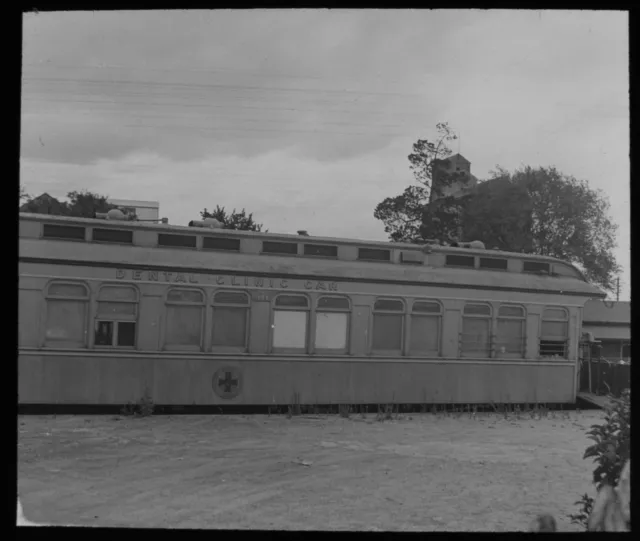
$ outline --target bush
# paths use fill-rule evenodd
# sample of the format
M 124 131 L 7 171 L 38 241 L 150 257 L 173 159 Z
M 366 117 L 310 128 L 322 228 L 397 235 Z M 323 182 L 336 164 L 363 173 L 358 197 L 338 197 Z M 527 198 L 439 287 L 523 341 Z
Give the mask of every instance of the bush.
M 125 416 L 147 417 L 153 415 L 155 408 L 155 404 L 147 388 L 142 398 L 135 404 L 128 402 L 121 410 L 121 414 Z
M 593 474 L 593 482 L 599 491 L 603 485 L 617 486 L 623 466 L 630 457 L 630 437 L 631 393 L 630 389 L 624 389 L 618 398 L 608 395 L 609 403 L 605 407 L 605 418 L 603 423 L 598 425 L 592 425 L 587 435 L 595 443 L 588 447 L 583 455 L 583 459 L 592 458 L 596 464 Z M 573 524 L 580 524 L 586 528 L 588 519 L 593 508 L 594 499 L 585 493 L 575 504 L 579 506 L 579 513 L 569 515 Z

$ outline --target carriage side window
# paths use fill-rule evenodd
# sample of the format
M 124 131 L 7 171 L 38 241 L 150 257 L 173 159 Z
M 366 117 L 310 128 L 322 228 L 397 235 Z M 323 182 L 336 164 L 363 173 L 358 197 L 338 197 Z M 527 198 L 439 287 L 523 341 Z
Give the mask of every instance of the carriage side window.
M 467 357 L 489 358 L 491 355 L 491 325 L 492 321 L 491 317 L 492 313 L 490 305 L 482 303 L 467 303 L 464 307 L 462 321 L 461 350 L 461 355 Z
M 344 353 L 347 351 L 350 306 L 349 299 L 344 297 L 323 296 L 318 299 L 316 314 L 315 349 L 325 352 Z
M 307 338 L 309 319 L 309 299 L 303 295 L 293 295 L 288 294 L 276 296 L 273 317 L 273 350 L 284 352 L 306 352 L 307 346 Z
M 399 299 L 376 299 L 374 306 L 373 319 L 372 350 L 377 352 L 394 353 L 402 353 L 404 329 L 404 318 L 405 306 L 403 301 Z
M 79 283 L 57 281 L 49 284 L 46 293 L 46 308 L 45 345 L 50 347 L 81 348 L 86 347 L 87 327 L 87 318 L 89 303 L 89 290 L 85 284 Z
M 203 292 L 199 289 L 185 288 L 172 288 L 167 292 L 164 344 L 165 349 L 196 350 L 201 350 L 202 344 L 204 312 L 205 301 Z
M 98 293 L 98 304 L 95 325 L 94 346 L 135 347 L 136 339 L 136 327 L 138 308 L 138 290 L 131 286 L 124 286 L 106 285 L 101 287 Z
M 496 345 L 495 343 L 496 351 L 498 357 L 525 357 L 525 336 L 526 314 L 523 306 L 513 305 L 501 305 L 498 310 Z
M 230 348 L 246 351 L 247 345 L 249 312 L 250 308 L 250 299 L 247 293 L 240 291 L 219 291 L 214 294 L 213 301 L 213 328 L 212 345 L 213 349 Z
M 568 334 L 569 330 L 568 327 L 569 319 L 567 310 L 563 308 L 545 308 L 542 317 L 540 342 L 539 345 L 540 357 L 557 357 L 566 358 L 567 354 Z
M 421 353 L 435 355 L 439 355 L 440 349 L 440 342 L 442 314 L 442 308 L 439 302 L 429 301 L 414 301 L 412 308 L 411 316 L 410 351 L 413 353 Z

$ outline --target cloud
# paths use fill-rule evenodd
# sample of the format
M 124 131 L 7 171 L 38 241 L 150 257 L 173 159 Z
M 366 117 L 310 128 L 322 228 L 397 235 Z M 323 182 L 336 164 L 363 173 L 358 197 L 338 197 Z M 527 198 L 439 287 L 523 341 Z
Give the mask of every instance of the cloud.
M 21 150 L 22 180 L 31 193 L 46 191 L 56 195 L 84 188 L 121 198 L 158 200 L 173 223 L 186 223 L 205 206 L 245 207 L 273 231 L 293 231 L 302 227 L 316 234 L 385 238 L 382 226 L 373 219 L 373 208 L 383 198 L 398 194 L 413 181 L 406 159 L 416 138 L 434 138 L 436 122 L 448 121 L 461 138 L 451 146 L 471 161 L 473 173 L 482 180 L 497 163 L 511 170 L 522 165 L 552 165 L 605 191 L 611 200 L 611 214 L 619 224 L 620 262 L 629 269 L 629 180 L 628 17 L 624 12 L 479 10 L 219 10 L 174 12 L 62 12 L 25 15 Z

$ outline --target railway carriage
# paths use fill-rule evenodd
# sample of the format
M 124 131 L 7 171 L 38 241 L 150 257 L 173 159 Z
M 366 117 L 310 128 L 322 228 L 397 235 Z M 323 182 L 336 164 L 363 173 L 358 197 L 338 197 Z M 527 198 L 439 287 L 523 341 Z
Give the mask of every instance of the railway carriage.
M 481 249 L 364 241 L 193 227 L 111 220 L 19 214 L 19 404 L 116 405 L 137 401 L 147 392 L 156 404 L 171 406 L 372 403 L 430 404 L 535 402 L 572 403 L 576 400 L 579 344 L 583 306 L 588 299 L 605 297 L 574 266 L 554 258 Z

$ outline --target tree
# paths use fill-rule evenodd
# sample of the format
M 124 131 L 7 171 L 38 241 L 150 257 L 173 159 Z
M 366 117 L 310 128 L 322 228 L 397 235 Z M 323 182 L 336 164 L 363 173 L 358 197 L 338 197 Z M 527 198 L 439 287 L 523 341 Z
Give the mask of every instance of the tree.
M 508 173 L 500 169 L 491 181 L 480 183 L 474 192 L 460 201 L 460 218 L 461 230 L 465 240 L 481 240 L 487 248 L 518 252 L 533 253 L 533 244 L 531 236 L 532 226 L 532 213 L 531 200 L 524 186 L 512 180 Z
M 621 271 L 612 252 L 616 245 L 615 234 L 618 226 L 608 218 L 609 202 L 602 190 L 592 190 L 585 181 L 563 174 L 554 167 L 544 167 L 534 168 L 526 166 L 510 174 L 502 169 L 493 174 L 492 184 L 497 181 L 492 191 L 498 195 L 491 197 L 473 194 L 465 199 L 463 213 L 463 228 L 491 247 L 496 244 L 512 251 L 522 249 L 531 253 L 550 256 L 576 264 L 583 270 L 588 280 L 610 291 L 614 288 L 616 275 Z
M 19 205 L 22 205 L 23 201 L 25 202 L 30 200 L 31 196 L 27 193 L 25 187 L 21 185 L 20 184 L 19 191 Z
M 390 240 L 397 242 L 419 242 L 429 237 L 423 237 L 423 214 L 426 206 L 433 197 L 442 195 L 442 188 L 463 177 L 464 173 L 460 172 L 447 173 L 441 166 L 443 161 L 451 155 L 451 150 L 446 144 L 458 138 L 446 123 L 438 123 L 436 127 L 438 135 L 435 143 L 423 138 L 414 143 L 412 148 L 413 152 L 408 157 L 410 166 L 418 185 L 408 186 L 401 195 L 387 198 L 377 205 L 374 211 L 374 217 L 382 221 L 385 226 L 385 232 L 389 234 Z M 451 198 L 444 198 L 438 207 L 442 214 L 439 218 L 443 224 L 452 219 L 451 204 Z
M 232 212 L 228 214 L 225 210 L 225 208 L 217 205 L 215 211 L 209 212 L 206 208 L 199 213 L 203 219 L 208 218 L 214 218 L 223 224 L 223 228 L 229 229 L 255 231 L 259 232 L 262 231 L 263 224 L 257 224 L 253 219 L 253 214 L 251 213 L 247 215 L 244 208 L 239 212 L 237 213 L 235 207 Z
M 91 218 L 95 217 L 95 213 L 105 213 L 116 207 L 107 202 L 108 196 L 101 195 L 84 190 L 80 192 L 76 191 L 68 192 L 67 197 L 69 200 L 67 206 L 70 216 L 86 217 Z
M 96 213 L 105 213 L 115 207 L 107 202 L 108 197 L 87 191 L 72 191 L 67 193 L 67 197 L 70 201 L 60 201 L 48 194 L 44 193 L 37 197 L 33 198 L 25 194 L 21 188 L 21 197 L 27 201 L 19 208 L 22 212 L 93 218 Z

